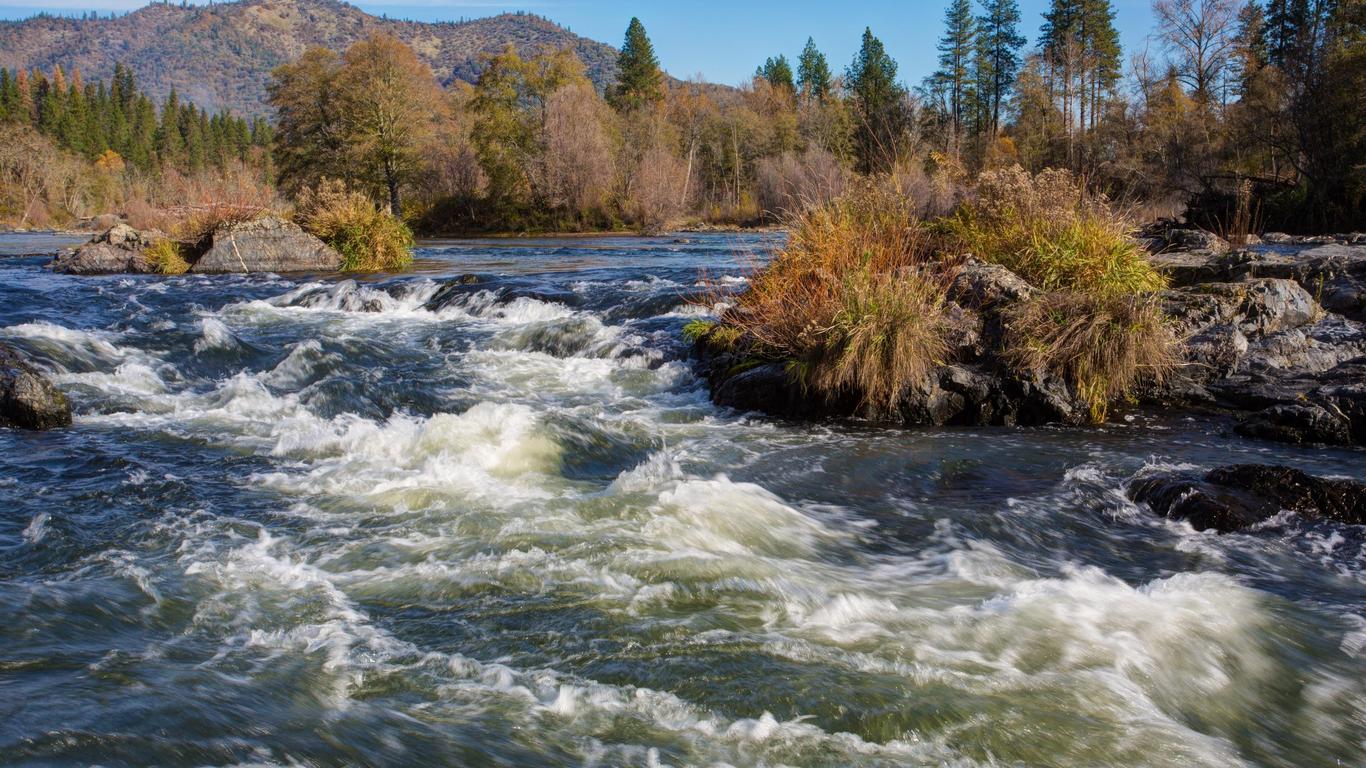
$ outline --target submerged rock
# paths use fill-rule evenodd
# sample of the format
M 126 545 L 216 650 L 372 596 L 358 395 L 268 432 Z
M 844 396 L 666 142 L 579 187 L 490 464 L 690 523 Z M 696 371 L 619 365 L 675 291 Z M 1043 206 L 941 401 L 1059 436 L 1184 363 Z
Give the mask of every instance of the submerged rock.
M 1348 480 L 1321 479 L 1288 467 L 1261 465 L 1237 465 L 1214 469 L 1200 478 L 1168 473 L 1138 480 L 1129 486 L 1129 498 L 1167 517 L 1186 520 L 1199 530 L 1214 529 L 1224 533 L 1242 530 L 1267 520 L 1284 511 L 1293 512 L 1308 520 L 1330 520 L 1353 525 L 1366 524 L 1366 484 Z
M 65 274 L 82 275 L 98 275 L 128 273 L 150 273 L 155 271 L 153 265 L 145 258 L 144 250 L 154 242 L 166 236 L 156 230 L 140 231 L 120 222 L 89 242 L 76 248 L 63 251 L 56 256 L 50 265 L 53 271 Z
M 43 430 L 70 425 L 72 421 L 71 409 L 67 398 L 42 373 L 15 350 L 7 345 L 0 344 L 0 427 L 12 427 L 34 430 Z
M 339 253 L 295 224 L 276 217 L 267 216 L 248 221 L 222 224 L 212 232 L 209 248 L 193 262 L 190 272 L 200 274 L 271 272 L 333 272 L 341 269 L 343 258 Z

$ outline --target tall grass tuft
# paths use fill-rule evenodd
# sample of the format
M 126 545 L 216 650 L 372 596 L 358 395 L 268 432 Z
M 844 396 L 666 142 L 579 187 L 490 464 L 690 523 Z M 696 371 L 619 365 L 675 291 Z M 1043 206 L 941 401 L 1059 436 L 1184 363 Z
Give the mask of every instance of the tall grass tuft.
M 876 414 L 891 410 L 904 386 L 918 382 L 945 358 L 948 349 L 945 304 L 949 278 L 943 266 L 931 263 L 932 246 L 909 199 L 883 187 L 865 183 L 848 195 L 799 215 L 787 245 L 770 264 L 751 279 L 750 287 L 722 317 L 723 324 L 740 329 L 757 354 L 792 361 L 806 386 L 829 398 L 857 396 L 866 411 Z
M 164 275 L 179 275 L 188 272 L 191 266 L 183 254 L 184 247 L 180 244 L 168 239 L 158 239 L 146 249 L 145 255 L 156 273 Z
M 1045 291 L 1072 290 L 1104 298 L 1156 291 L 1165 287 L 1165 280 L 1146 258 L 1143 248 L 1130 234 L 1131 226 L 1102 196 L 1091 192 L 1070 173 L 1063 170 L 1046 170 L 1034 177 L 1018 167 L 985 172 L 978 177 L 976 198 L 944 222 L 947 230 L 956 237 L 962 248 L 987 261 L 1003 265 Z
M 342 270 L 350 272 L 370 272 L 408 269 L 412 262 L 413 234 L 402 221 L 376 206 L 368 196 L 347 188 L 343 181 L 325 180 L 315 189 L 306 189 L 300 194 L 295 213 L 302 227 L 335 248 L 344 258 Z
M 1087 404 L 1093 422 L 1104 422 L 1110 403 L 1131 394 L 1137 382 L 1147 380 L 1159 382 L 1177 366 L 1176 341 L 1155 298 L 1148 296 L 1106 296 L 1074 292 L 1044 294 L 1014 308 L 1008 313 L 1003 358 L 1022 373 L 1051 373 L 1065 378 Z

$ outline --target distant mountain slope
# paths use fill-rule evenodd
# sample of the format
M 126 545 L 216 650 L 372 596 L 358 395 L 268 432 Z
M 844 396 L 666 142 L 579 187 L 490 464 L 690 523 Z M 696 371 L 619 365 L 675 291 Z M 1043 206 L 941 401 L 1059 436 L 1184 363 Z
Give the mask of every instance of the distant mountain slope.
M 109 78 L 117 61 L 130 66 L 142 86 L 160 100 L 174 87 L 181 95 L 210 110 L 227 107 L 246 115 L 269 115 L 265 89 L 271 69 L 295 58 L 309 46 L 322 45 L 339 51 L 374 31 L 388 31 L 411 45 L 444 83 L 475 80 L 481 70 L 480 55 L 499 51 L 510 42 L 523 54 L 571 46 L 585 63 L 589 75 L 601 88 L 615 78 L 617 50 L 607 45 L 581 37 L 545 19 L 525 14 L 507 14 L 459 23 L 426 23 L 383 19 L 336 0 L 243 0 L 209 6 L 151 5 L 118 18 L 76 19 L 42 16 L 19 21 L 0 22 L 0 67 L 52 69 L 54 65 L 78 67 L 85 78 Z

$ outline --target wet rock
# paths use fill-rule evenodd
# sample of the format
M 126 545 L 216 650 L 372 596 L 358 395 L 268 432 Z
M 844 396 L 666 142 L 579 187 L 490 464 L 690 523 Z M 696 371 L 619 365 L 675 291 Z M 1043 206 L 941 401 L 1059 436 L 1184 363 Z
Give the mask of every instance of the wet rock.
M 340 269 L 343 259 L 339 253 L 295 224 L 275 217 L 266 216 L 249 221 L 222 224 L 212 232 L 209 248 L 192 264 L 191 273 L 206 274 L 269 272 L 334 272 Z
M 908 426 L 1034 426 L 1052 423 L 1078 424 L 1087 420 L 1088 409 L 1063 381 L 1052 378 L 1022 378 L 986 365 L 949 365 L 940 367 L 924 384 L 904 391 L 897 406 L 901 422 Z
M 744 362 L 735 362 L 731 369 L 723 372 L 713 391 L 713 400 L 719 405 L 746 411 L 754 411 L 780 417 L 808 419 L 837 415 L 843 411 L 852 412 L 851 404 L 831 403 L 809 393 L 793 375 L 786 364 L 776 362 L 754 365 Z M 723 355 L 715 361 L 720 365 L 725 365 L 733 359 Z
M 12 427 L 34 430 L 43 430 L 66 426 L 72 423 L 71 408 L 65 395 L 52 384 L 43 373 L 31 364 L 13 348 L 0 343 L 0 427 Z
M 89 242 L 76 248 L 63 251 L 55 257 L 50 266 L 53 271 L 64 274 L 83 275 L 97 275 L 127 273 L 149 273 L 154 271 L 152 264 L 146 259 L 144 252 L 152 243 L 166 236 L 154 230 L 140 231 L 120 222 L 94 238 Z
M 1200 478 L 1168 473 L 1138 480 L 1129 486 L 1128 495 L 1134 501 L 1148 505 L 1153 511 L 1168 517 L 1187 520 L 1196 528 L 1230 532 L 1244 529 L 1265 521 L 1284 511 L 1291 511 L 1308 520 L 1330 520 L 1353 525 L 1366 524 L 1366 485 L 1355 481 L 1317 478 L 1288 467 L 1261 465 L 1238 465 L 1214 469 Z
M 1344 445 L 1366 445 L 1366 357 L 1359 357 L 1317 374 L 1294 372 L 1280 377 L 1252 376 L 1223 384 L 1221 396 L 1234 402 L 1237 406 L 1255 412 L 1236 427 L 1236 431 L 1246 436 L 1287 442 Z
M 1282 404 L 1276 405 L 1254 414 L 1235 427 L 1235 431 L 1247 437 L 1296 444 L 1350 445 L 1352 441 L 1350 424 L 1338 414 L 1331 412 L 1319 405 Z

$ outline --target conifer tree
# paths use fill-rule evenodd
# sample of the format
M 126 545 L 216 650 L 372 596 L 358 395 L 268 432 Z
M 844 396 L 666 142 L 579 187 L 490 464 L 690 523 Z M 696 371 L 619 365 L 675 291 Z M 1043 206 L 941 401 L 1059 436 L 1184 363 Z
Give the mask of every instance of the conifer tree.
M 797 82 L 804 97 L 822 102 L 828 97 L 832 86 L 832 75 L 826 57 L 816 46 L 813 38 L 809 38 L 798 60 Z
M 664 77 L 652 45 L 641 22 L 633 17 L 628 26 L 623 46 L 618 59 L 618 83 L 611 93 L 611 102 L 619 111 L 627 112 L 658 103 L 664 99 Z
M 973 60 L 976 30 L 976 23 L 972 13 L 970 0 L 952 0 L 945 14 L 945 31 L 938 44 L 939 56 L 939 68 L 933 76 L 934 82 L 943 95 L 945 112 L 955 141 L 961 136 L 971 83 L 971 68 Z
M 988 132 L 994 135 L 1000 132 L 1002 110 L 1014 86 L 1020 67 L 1020 51 L 1026 40 L 1019 32 L 1020 11 L 1017 0 L 986 0 L 983 14 L 978 21 L 978 44 L 977 75 Z
M 860 49 L 846 73 L 846 77 L 856 119 L 855 148 L 858 169 L 864 173 L 877 173 L 889 170 L 895 161 L 902 132 L 905 126 L 904 89 L 896 80 L 897 64 L 887 53 L 881 41 L 866 27 Z
M 756 75 L 762 78 L 775 87 L 784 88 L 791 92 L 795 92 L 795 86 L 792 68 L 785 56 L 780 54 L 776 57 L 771 57 L 766 60 L 765 64 L 758 69 Z

